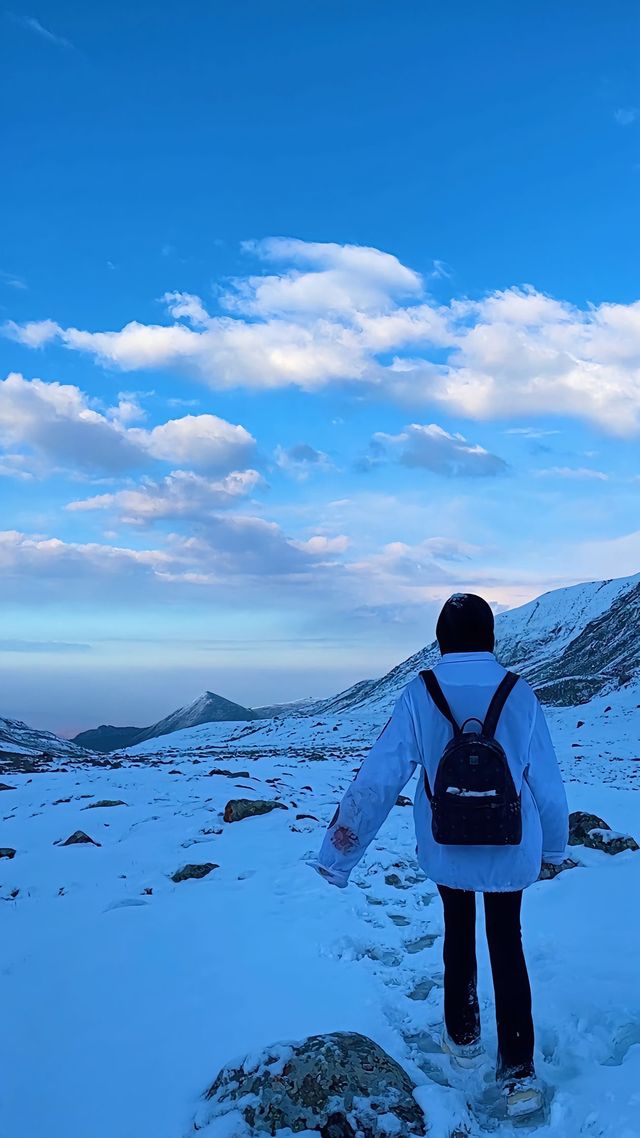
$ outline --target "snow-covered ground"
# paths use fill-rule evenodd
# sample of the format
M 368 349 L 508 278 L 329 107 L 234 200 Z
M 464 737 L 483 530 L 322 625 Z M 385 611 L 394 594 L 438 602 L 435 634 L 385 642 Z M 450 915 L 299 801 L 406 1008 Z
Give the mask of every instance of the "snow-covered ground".
M 273 1043 L 336 1030 L 356 1030 L 374 1039 L 405 1066 L 415 1081 L 433 1138 L 447 1138 L 457 1126 L 476 1136 L 495 1126 L 489 1068 L 474 1077 L 454 1075 L 435 1044 L 441 1018 L 441 912 L 434 886 L 415 872 L 412 810 L 396 806 L 347 891 L 332 889 L 303 863 L 316 849 L 339 796 L 380 725 L 376 716 L 201 726 L 143 745 L 115 769 L 86 765 L 34 775 L 2 775 L 14 789 L 0 792 L 0 846 L 16 848 L 15 858 L 0 860 L 0 1138 L 186 1138 L 204 1091 L 227 1061 Z M 640 1131 L 640 852 L 611 856 L 577 847 L 581 867 L 529 889 L 524 906 L 525 936 L 534 990 L 539 1069 L 552 1094 L 549 1119 L 537 1132 L 553 1138 L 637 1138 Z M 568 786 L 571 808 L 593 810 L 618 831 L 640 831 L 638 693 L 627 690 L 622 699 L 549 713 Z M 221 816 L 231 797 L 277 798 L 288 808 L 228 825 Z M 481 986 L 487 1050 L 495 1048 L 486 952 L 480 939 Z M 206 878 L 174 884 L 170 875 L 185 863 L 216 863 Z M 78 830 L 86 831 L 99 845 L 54 845 Z M 103 799 L 123 799 L 126 805 L 85 809 Z M 207 774 L 214 767 L 231 771 L 235 777 Z

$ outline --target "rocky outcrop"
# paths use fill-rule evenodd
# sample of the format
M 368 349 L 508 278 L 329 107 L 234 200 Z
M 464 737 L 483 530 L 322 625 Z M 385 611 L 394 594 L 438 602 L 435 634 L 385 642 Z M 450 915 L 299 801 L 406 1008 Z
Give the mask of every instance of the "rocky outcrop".
M 0 847 L 0 859 L 4 858 L 8 859 L 12 859 L 15 857 L 16 851 L 15 849 L 7 847 Z
M 637 842 L 631 835 L 620 833 L 611 829 L 607 823 L 594 814 L 583 812 L 575 812 L 570 815 L 569 822 L 569 846 L 582 845 L 588 848 L 596 849 L 611 855 L 616 855 L 627 850 L 636 851 L 640 848 Z
M 596 815 L 580 811 L 577 811 L 570 814 L 569 819 L 569 835 L 568 844 L 572 846 L 584 844 L 585 839 L 590 830 L 596 828 L 609 829 L 608 824 Z
M 264 800 L 232 799 L 227 804 L 224 811 L 224 821 L 228 823 L 236 822 L 252 816 L 262 815 L 270 812 L 275 809 L 288 809 L 283 803 L 273 800 Z
M 101 845 L 82 831 L 76 831 L 63 842 L 55 843 L 64 846 L 69 846 L 79 844 L 92 844 L 96 846 Z
M 618 833 L 607 828 L 594 828 L 585 836 L 584 845 L 589 848 L 596 849 L 611 855 L 616 855 L 627 850 L 634 852 L 640 848 L 637 842 L 631 835 Z
M 205 1095 L 205 1103 L 193 1127 L 197 1130 L 206 1128 L 213 1137 L 225 1116 L 239 1110 L 250 1135 L 266 1134 L 276 1137 L 281 1130 L 296 1133 L 310 1130 L 328 1138 L 348 1138 L 360 1134 L 373 1138 L 404 1138 L 425 1134 L 425 1118 L 413 1095 L 413 1083 L 404 1069 L 373 1041 L 357 1033 L 338 1032 L 314 1036 L 294 1045 L 276 1045 L 259 1055 L 248 1058 L 240 1065 L 223 1068 Z
M 193 879 L 197 880 L 203 878 L 215 869 L 219 868 L 219 865 L 212 863 L 203 863 L 201 864 L 188 864 L 177 870 L 172 876 L 171 880 L 175 883 L 180 883 L 186 880 Z

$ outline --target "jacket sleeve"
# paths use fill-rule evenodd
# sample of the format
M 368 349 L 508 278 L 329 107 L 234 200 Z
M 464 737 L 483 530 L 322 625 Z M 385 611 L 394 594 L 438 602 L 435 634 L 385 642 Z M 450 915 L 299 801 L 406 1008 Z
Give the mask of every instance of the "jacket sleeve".
M 558 864 L 564 860 L 568 835 L 568 810 L 566 794 L 555 751 L 541 704 L 536 697 L 535 718 L 530 742 L 527 779 L 535 800 L 541 820 L 543 835 L 543 862 Z
M 395 803 L 398 795 L 421 761 L 421 757 L 408 698 L 404 691 L 394 707 L 393 714 L 366 757 L 357 775 L 348 789 L 329 826 L 317 860 L 310 863 L 334 884 L 346 887 L 350 873 L 362 857 Z

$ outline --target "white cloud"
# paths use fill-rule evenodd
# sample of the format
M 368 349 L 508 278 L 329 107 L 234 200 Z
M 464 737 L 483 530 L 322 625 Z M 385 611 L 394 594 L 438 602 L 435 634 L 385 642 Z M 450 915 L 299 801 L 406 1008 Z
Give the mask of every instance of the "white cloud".
M 538 470 L 534 473 L 540 477 L 555 477 L 567 479 L 607 481 L 609 477 L 607 473 L 590 468 L 553 467 Z
M 561 432 L 555 429 L 546 429 L 524 426 L 526 427 L 515 427 L 506 429 L 504 433 L 511 435 L 518 435 L 531 440 L 539 440 L 551 436 L 560 434 Z
M 350 543 L 349 538 L 345 535 L 338 535 L 333 537 L 329 537 L 322 535 L 315 535 L 305 541 L 294 541 L 293 544 L 298 548 L 311 554 L 323 556 L 332 554 L 345 552 L 348 548 Z
M 200 298 L 185 292 L 166 292 L 162 298 L 171 314 L 176 320 L 185 319 L 194 326 L 206 326 L 210 318 Z
M 5 335 L 28 347 L 39 348 L 52 341 L 61 335 L 62 330 L 58 324 L 51 320 L 42 320 L 40 321 L 32 321 L 19 325 L 12 321 L 8 321 L 4 327 Z
M 314 471 L 331 469 L 333 465 L 328 455 L 306 443 L 301 443 L 285 448 L 279 445 L 275 448 L 275 461 L 278 466 L 299 480 L 304 480 Z
M 631 125 L 637 121 L 640 114 L 640 110 L 635 107 L 624 107 L 616 109 L 614 114 L 615 121 L 622 126 L 627 126 Z
M 54 538 L 11 531 L 0 532 L 0 571 L 3 575 L 3 596 L 5 600 L 18 598 L 36 603 L 56 597 L 64 598 L 117 596 L 124 599 L 179 596 L 183 590 L 214 588 L 216 601 L 234 597 L 241 589 L 244 603 L 264 603 L 264 589 L 284 589 L 290 601 L 292 586 L 303 585 L 313 588 L 316 601 L 318 588 L 336 568 L 335 559 L 341 548 L 340 541 L 295 544 L 276 523 L 252 516 L 211 515 L 197 537 L 172 535 L 165 540 L 163 548 L 142 550 L 96 543 L 67 542 Z
M 17 290 L 22 291 L 27 290 L 27 284 L 22 278 L 14 274 L 0 270 L 0 283 Z
M 172 420 L 148 430 L 125 425 L 142 411 L 134 400 L 121 397 L 116 407 L 104 414 L 92 407 L 86 395 L 76 386 L 27 379 L 13 372 L 4 380 L 0 380 L 0 423 L 4 448 L 25 446 L 43 462 L 66 468 L 117 473 L 144 465 L 156 459 L 209 471 L 227 471 L 247 461 L 255 450 L 255 441 L 246 429 L 212 415 L 188 416 Z
M 471 444 L 459 433 L 451 434 L 436 424 L 414 424 L 406 427 L 400 434 L 391 435 L 380 432 L 373 435 L 374 449 L 372 463 L 376 464 L 389 453 L 401 464 L 413 468 L 421 468 L 452 477 L 461 476 L 492 476 L 504 472 L 507 468 L 505 461 L 477 444 Z
M 167 293 L 173 324 L 146 325 L 133 320 L 119 331 L 85 331 L 46 321 L 5 325 L 5 334 L 36 348 L 56 339 L 70 349 L 88 352 L 101 362 L 124 371 L 165 367 L 184 369 L 218 390 L 239 387 L 267 389 L 292 385 L 311 392 L 336 384 L 358 385 L 364 394 L 382 392 L 400 401 L 436 404 L 469 420 L 508 419 L 554 414 L 590 420 L 608 432 L 624 436 L 640 431 L 640 302 L 578 307 L 528 288 L 508 288 L 476 301 L 461 299 L 442 306 L 424 299 L 421 278 L 390 255 L 373 249 L 279 239 L 248 243 L 247 251 L 278 268 L 278 272 L 237 279 L 224 298 L 233 315 L 209 316 L 201 300 L 189 293 Z
M 41 459 L 56 465 L 117 473 L 139 465 L 146 457 L 138 446 L 121 427 L 90 407 L 86 396 L 75 386 L 44 382 L 40 379 L 28 380 L 15 372 L 0 382 L 0 423 L 3 446 L 13 448 L 24 444 Z
M 28 460 L 26 456 L 19 454 L 5 453 L 0 455 L 0 476 L 25 480 L 33 480 L 33 472 L 29 469 Z
M 262 476 L 255 470 L 234 471 L 220 480 L 212 480 L 188 471 L 173 471 L 160 482 L 147 479 L 136 489 L 125 489 L 69 503 L 67 509 L 73 512 L 106 510 L 117 513 L 123 523 L 142 524 L 164 519 L 186 518 L 201 521 L 214 511 L 235 505 L 263 483 Z
M 420 275 L 403 265 L 395 256 L 370 247 L 301 241 L 288 238 L 269 238 L 260 241 L 244 242 L 244 250 L 269 263 L 284 263 L 290 266 L 285 272 L 271 275 L 256 275 L 234 280 L 232 290 L 225 294 L 224 303 L 231 310 L 265 316 L 289 314 L 350 313 L 354 310 L 380 312 L 391 306 L 397 297 L 419 295 L 423 289 Z
M 22 27 L 48 42 L 60 47 L 68 49 L 73 49 L 73 45 L 70 40 L 60 35 L 53 32 L 44 26 L 37 18 L 30 16 L 19 16 L 12 13 L 7 13 L 15 22 L 19 23 Z
M 134 578 L 154 576 L 167 570 L 172 564 L 172 557 L 162 550 L 136 550 L 93 543 L 70 543 L 57 539 L 11 531 L 0 532 L 0 569 L 4 577 L 3 595 L 7 598 L 18 595 L 32 595 L 34 599 L 42 600 L 66 590 L 69 596 L 73 595 L 71 587 L 77 588 L 79 584 L 88 591 L 99 589 L 105 581 L 120 579 L 124 585 L 133 586 Z
M 255 440 L 244 427 L 232 424 L 214 415 L 204 414 L 196 416 L 190 415 L 171 420 L 148 431 L 133 429 L 129 432 L 133 437 L 140 440 L 141 446 L 158 459 L 192 466 L 198 469 L 215 470 L 227 469 L 251 457 L 255 448 Z
M 146 412 L 139 402 L 139 396 L 135 393 L 119 393 L 117 405 L 108 411 L 108 417 L 124 426 L 134 422 L 138 422 L 146 418 Z

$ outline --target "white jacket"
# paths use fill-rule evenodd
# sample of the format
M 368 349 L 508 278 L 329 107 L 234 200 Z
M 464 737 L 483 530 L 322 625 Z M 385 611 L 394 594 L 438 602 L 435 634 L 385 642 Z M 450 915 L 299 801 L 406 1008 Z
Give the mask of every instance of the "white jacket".
M 448 846 L 435 843 L 431 828 L 431 807 L 424 788 L 424 769 L 420 770 L 414 807 L 418 862 L 424 873 L 436 883 L 458 889 L 481 892 L 521 891 L 538 879 L 542 861 L 557 863 L 563 861 L 568 834 L 568 810 L 564 787 L 542 707 L 528 683 L 521 677 L 506 701 L 495 734 L 505 750 L 517 791 L 521 792 L 523 836 L 519 846 Z M 430 787 L 434 786 L 439 760 L 453 730 L 428 696 L 422 678 L 418 675 L 407 685 L 397 701 L 391 718 L 371 749 L 330 824 L 317 861 L 311 863 L 335 885 L 345 886 L 353 868 L 361 859 L 416 767 L 426 768 Z M 446 653 L 434 669 L 458 725 L 471 716 L 484 720 L 491 697 L 506 672 L 491 652 Z

